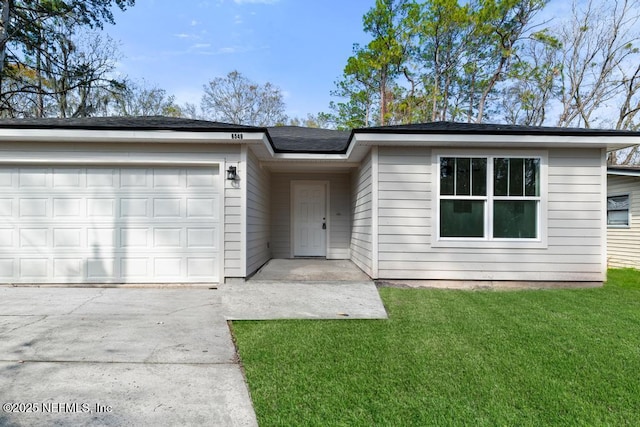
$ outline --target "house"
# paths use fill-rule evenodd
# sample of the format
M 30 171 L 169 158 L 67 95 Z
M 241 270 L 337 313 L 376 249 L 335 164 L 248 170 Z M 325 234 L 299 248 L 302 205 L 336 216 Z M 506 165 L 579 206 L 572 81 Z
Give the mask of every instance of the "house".
M 291 127 L 260 128 L 173 118 L 172 117 L 0 120 L 0 283 L 163 283 L 224 282 L 249 277 L 271 258 L 320 257 L 330 259 L 350 259 L 373 279 L 413 279 L 602 282 L 606 273 L 606 151 L 635 144 L 640 134 L 615 131 L 524 127 L 483 124 L 434 123 L 359 129 L 349 132 Z
M 624 166 L 610 166 L 608 170 L 607 189 L 607 241 L 608 265 L 612 267 L 625 267 L 640 268 L 640 210 L 640 167 Z

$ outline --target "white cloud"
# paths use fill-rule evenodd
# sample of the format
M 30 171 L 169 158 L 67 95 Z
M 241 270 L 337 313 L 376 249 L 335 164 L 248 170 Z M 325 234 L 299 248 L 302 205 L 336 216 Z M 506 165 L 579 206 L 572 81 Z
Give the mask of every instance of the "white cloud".
M 243 20 L 241 15 L 236 15 L 234 18 L 234 23 L 238 25 L 243 23 Z
M 281 0 L 234 0 L 234 3 L 241 5 L 244 4 L 274 4 L 280 1 Z
M 175 37 L 183 39 L 191 38 L 194 36 L 184 33 L 180 33 L 178 34 L 174 34 Z
M 206 49 L 211 47 L 211 44 L 207 43 L 199 43 L 191 46 L 190 49 Z
M 190 24 L 193 27 L 198 25 L 200 23 L 196 20 L 192 20 Z

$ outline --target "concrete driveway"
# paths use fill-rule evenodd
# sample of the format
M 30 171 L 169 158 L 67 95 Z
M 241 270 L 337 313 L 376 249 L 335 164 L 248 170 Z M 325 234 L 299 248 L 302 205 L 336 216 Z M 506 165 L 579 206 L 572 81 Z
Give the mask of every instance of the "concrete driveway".
M 316 318 L 386 318 L 386 313 L 372 282 L 346 284 L 294 284 L 288 283 L 223 285 L 217 290 L 195 289 L 178 289 L 0 288 L 0 426 L 98 425 L 103 426 L 157 426 L 170 425 L 257 426 L 255 415 L 227 324 L 227 319 Z

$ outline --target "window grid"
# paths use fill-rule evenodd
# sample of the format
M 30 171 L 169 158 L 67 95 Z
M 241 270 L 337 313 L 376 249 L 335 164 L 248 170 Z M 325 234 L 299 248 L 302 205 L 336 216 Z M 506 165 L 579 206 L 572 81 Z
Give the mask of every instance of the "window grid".
M 489 156 L 485 157 L 457 155 L 439 155 L 438 160 L 438 168 L 442 166 L 441 162 L 443 158 L 457 159 L 462 158 L 486 160 L 486 187 L 485 196 L 456 196 L 457 182 L 457 160 L 454 169 L 454 195 L 441 195 L 441 178 L 438 179 L 438 200 L 479 200 L 484 201 L 484 237 L 441 237 L 442 224 L 438 223 L 438 238 L 454 241 L 459 240 L 500 241 L 513 241 L 538 240 L 541 236 L 540 224 L 541 216 L 540 208 L 541 204 L 540 178 L 541 158 L 533 156 Z M 531 238 L 505 237 L 494 237 L 494 201 L 536 201 L 536 212 L 535 237 Z M 522 168 L 523 196 L 510 196 L 511 162 L 508 162 L 507 180 L 507 196 L 495 196 L 495 181 L 494 168 L 496 159 L 508 160 L 513 159 L 522 159 L 524 163 L 528 159 L 534 159 L 538 173 L 536 177 L 536 196 L 526 196 L 526 165 Z M 438 201 L 438 210 L 442 210 L 442 205 Z

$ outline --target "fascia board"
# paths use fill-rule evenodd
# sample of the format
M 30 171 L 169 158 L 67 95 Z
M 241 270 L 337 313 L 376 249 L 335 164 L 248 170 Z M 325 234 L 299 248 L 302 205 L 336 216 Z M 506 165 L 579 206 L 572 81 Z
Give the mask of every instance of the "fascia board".
M 515 148 L 522 147 L 542 147 L 547 148 L 560 147 L 605 148 L 610 151 L 640 144 L 640 138 L 631 136 L 574 136 L 552 135 L 512 135 L 458 134 L 385 134 L 366 133 L 360 134 L 355 133 L 352 145 L 383 145 L 426 146 L 461 145 L 482 147 L 486 146 Z
M 125 143 L 138 142 L 167 143 L 219 143 L 236 144 L 260 142 L 264 139 L 264 132 L 201 132 L 154 130 L 98 130 L 76 129 L 29 129 L 5 128 L 0 130 L 0 141 L 23 142 L 82 142 L 86 143 L 99 142 Z
M 621 176 L 625 176 L 640 177 L 640 171 L 635 171 L 631 170 L 627 171 L 617 170 L 608 170 L 606 175 Z
M 320 161 L 347 161 L 349 157 L 345 154 L 332 154 L 316 153 L 318 154 L 310 153 L 273 153 L 273 159 L 278 160 L 285 160 Z

